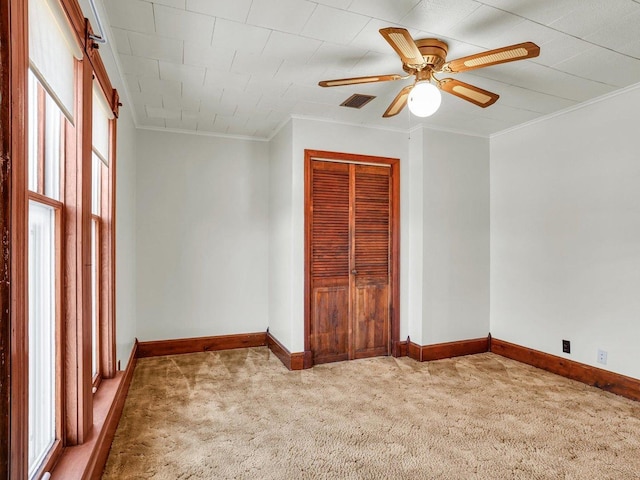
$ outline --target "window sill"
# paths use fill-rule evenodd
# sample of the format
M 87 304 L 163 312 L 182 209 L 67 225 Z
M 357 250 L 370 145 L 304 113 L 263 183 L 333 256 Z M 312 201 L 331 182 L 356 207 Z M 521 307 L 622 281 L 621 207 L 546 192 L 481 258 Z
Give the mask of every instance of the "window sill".
M 137 340 L 131 354 L 126 370 L 117 372 L 114 378 L 102 380 L 100 387 L 93 397 L 94 403 L 94 409 L 93 413 L 94 421 L 93 428 L 86 442 L 81 445 L 64 448 L 59 461 L 51 472 L 51 480 L 69 480 L 100 479 L 121 414 L 132 377 L 136 362 Z

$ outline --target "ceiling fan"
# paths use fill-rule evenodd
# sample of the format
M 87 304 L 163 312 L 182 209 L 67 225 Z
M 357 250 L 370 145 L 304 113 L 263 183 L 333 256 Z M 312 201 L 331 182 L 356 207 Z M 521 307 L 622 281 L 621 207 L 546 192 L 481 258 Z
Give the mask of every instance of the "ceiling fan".
M 445 73 L 456 73 L 514 61 L 536 57 L 540 52 L 540 48 L 532 42 L 525 42 L 472 55 L 446 62 L 448 46 L 445 42 L 432 38 L 414 40 L 406 29 L 389 27 L 380 30 L 381 34 L 401 58 L 405 75 L 395 74 L 359 77 L 320 81 L 319 86 L 329 87 L 399 80 L 415 77 L 415 84 L 404 87 L 391 103 L 382 117 L 391 117 L 398 114 L 408 102 L 409 108 L 415 115 L 423 117 L 433 114 L 440 106 L 440 89 L 483 108 L 490 106 L 498 100 L 499 95 L 461 81 L 451 78 L 437 79 L 434 74 Z

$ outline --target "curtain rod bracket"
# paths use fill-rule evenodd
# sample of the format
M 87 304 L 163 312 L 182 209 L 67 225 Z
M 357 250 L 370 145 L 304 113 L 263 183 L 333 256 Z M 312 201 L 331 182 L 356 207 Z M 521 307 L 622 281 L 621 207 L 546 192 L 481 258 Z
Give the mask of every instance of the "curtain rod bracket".
M 97 26 L 100 32 L 100 35 L 90 34 L 88 35 L 90 39 L 99 44 L 106 44 L 107 42 L 106 36 L 104 32 L 104 29 L 96 8 L 95 4 L 95 0 L 89 0 L 92 11 L 97 23 Z M 98 49 L 99 47 L 95 42 L 92 48 Z

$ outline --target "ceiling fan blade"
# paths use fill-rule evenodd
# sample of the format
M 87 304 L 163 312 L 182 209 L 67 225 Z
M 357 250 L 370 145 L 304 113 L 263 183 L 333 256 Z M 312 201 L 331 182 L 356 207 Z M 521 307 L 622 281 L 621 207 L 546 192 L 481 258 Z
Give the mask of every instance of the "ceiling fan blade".
M 414 86 L 415 85 L 408 85 L 401 90 L 391 103 L 383 115 L 384 118 L 392 117 L 398 114 L 405 106 L 407 102 L 409 94 Z
M 447 78 L 440 81 L 438 85 L 444 91 L 475 104 L 483 108 L 490 106 L 498 100 L 499 95 L 480 88 L 451 78 Z
M 382 35 L 397 53 L 401 58 L 404 64 L 413 65 L 424 65 L 425 63 L 424 59 L 414 40 L 406 29 L 389 27 L 390 28 L 384 28 L 379 30 Z
M 481 68 L 498 64 L 530 58 L 537 57 L 540 52 L 540 48 L 535 44 L 531 42 L 526 42 L 493 50 L 461 58 L 445 63 L 439 71 L 445 72 L 454 73 Z
M 369 76 L 361 77 L 357 77 L 341 79 L 330 80 L 320 81 L 319 85 L 323 87 L 327 87 L 340 86 L 360 84 L 369 83 L 389 81 L 397 80 L 405 78 L 404 76 L 396 74 L 392 74 L 388 75 Z

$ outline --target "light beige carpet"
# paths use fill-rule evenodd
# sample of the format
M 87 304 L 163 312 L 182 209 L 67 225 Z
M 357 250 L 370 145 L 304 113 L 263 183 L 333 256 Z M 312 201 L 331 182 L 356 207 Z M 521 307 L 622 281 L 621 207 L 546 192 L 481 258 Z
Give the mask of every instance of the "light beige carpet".
M 387 357 L 322 365 L 304 371 L 290 372 L 265 347 L 238 350 L 140 359 L 102 479 L 552 479 L 640 479 L 640 404 L 489 353 L 425 363 Z

